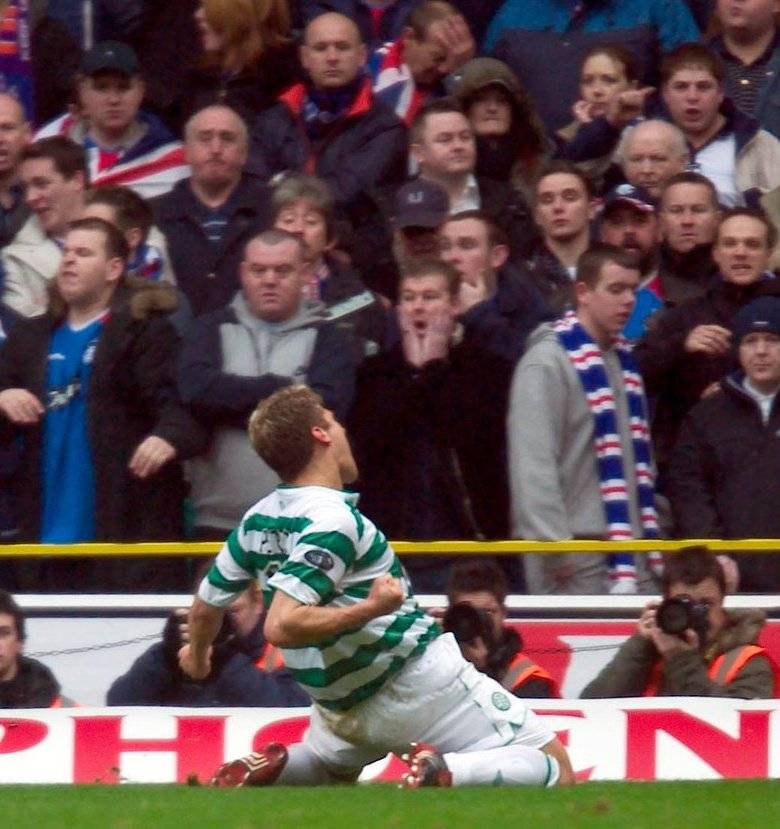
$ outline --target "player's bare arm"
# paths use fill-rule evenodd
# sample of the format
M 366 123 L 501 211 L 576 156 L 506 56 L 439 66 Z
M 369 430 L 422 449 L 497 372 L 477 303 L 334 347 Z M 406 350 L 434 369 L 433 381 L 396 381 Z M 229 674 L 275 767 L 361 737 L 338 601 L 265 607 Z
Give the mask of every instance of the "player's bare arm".
M 394 612 L 404 601 L 404 593 L 399 581 L 391 576 L 385 575 L 374 580 L 367 598 L 349 607 L 322 607 L 303 604 L 280 591 L 276 592 L 269 608 L 264 628 L 265 638 L 277 647 L 297 647 L 315 643 L 321 640 L 364 625 L 372 619 Z
M 195 597 L 189 612 L 188 627 L 190 641 L 179 650 L 179 664 L 183 672 L 193 679 L 197 680 L 206 678 L 211 670 L 211 645 L 220 629 L 223 621 L 224 609 L 210 605 L 199 598 Z

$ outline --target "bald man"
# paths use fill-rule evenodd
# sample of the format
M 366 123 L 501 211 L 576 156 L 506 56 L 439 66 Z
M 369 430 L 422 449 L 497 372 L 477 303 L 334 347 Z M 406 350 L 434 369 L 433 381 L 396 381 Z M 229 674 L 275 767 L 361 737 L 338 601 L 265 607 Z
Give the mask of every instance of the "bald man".
M 268 189 L 243 172 L 248 150 L 247 128 L 236 112 L 226 105 L 219 104 L 205 107 L 190 118 L 184 129 L 185 157 L 191 171 L 190 177 L 177 183 L 170 192 L 152 202 L 156 225 L 165 235 L 170 259 L 178 286 L 186 296 L 195 315 L 222 308 L 238 290 L 238 270 L 246 242 L 256 233 L 269 226 L 271 221 Z
M 689 154 L 685 137 L 681 130 L 671 123 L 657 119 L 650 119 L 625 129 L 615 154 L 615 160 L 619 163 L 628 182 L 636 187 L 642 188 L 655 199 L 659 199 L 667 182 L 674 176 L 684 171 L 689 159 Z
M 8 94 L 0 94 L 0 247 L 5 246 L 14 237 L 29 215 L 23 196 L 23 191 L 19 178 L 19 162 L 22 150 L 29 143 L 31 131 L 22 107 L 16 98 Z
M 306 73 L 306 81 L 292 86 L 280 96 L 278 104 L 259 116 L 252 131 L 248 169 L 250 173 L 266 181 L 279 172 L 286 170 L 305 171 L 323 178 L 331 188 L 337 207 L 342 213 L 356 210 L 360 194 L 374 186 L 399 182 L 404 179 L 406 159 L 406 132 L 404 126 L 391 110 L 374 100 L 369 77 L 365 73 L 367 50 L 356 24 L 344 15 L 326 12 L 307 24 L 300 49 L 300 61 Z

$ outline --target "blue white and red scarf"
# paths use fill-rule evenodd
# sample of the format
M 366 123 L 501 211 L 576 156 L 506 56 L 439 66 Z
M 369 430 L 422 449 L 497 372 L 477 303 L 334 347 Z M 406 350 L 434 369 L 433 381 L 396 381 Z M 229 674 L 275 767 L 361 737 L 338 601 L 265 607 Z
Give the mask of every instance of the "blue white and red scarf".
M 92 141 L 85 145 L 90 186 L 117 185 L 129 187 L 147 200 L 166 193 L 180 180 L 190 175 L 190 169 L 184 156 L 183 144 L 179 141 L 170 140 L 136 158 L 126 161 L 119 154 L 111 153 L 107 154 Z M 72 113 L 65 113 L 47 124 L 35 133 L 35 140 L 56 135 L 63 135 L 79 143 L 83 141 L 83 125 Z
M 375 99 L 392 109 L 407 126 L 411 125 L 419 111 L 430 95 L 429 91 L 419 88 L 416 84 L 409 68 L 404 59 L 403 48 L 403 38 L 384 44 L 375 50 L 370 59 L 368 66 L 371 77 Z
M 592 340 L 575 314 L 571 312 L 555 323 L 555 331 L 581 382 L 594 422 L 594 440 L 601 493 L 607 526 L 606 539 L 612 541 L 626 541 L 634 538 L 629 509 L 629 498 L 614 394 L 608 379 L 601 350 Z M 616 337 L 613 346 L 622 370 L 623 384 L 628 406 L 630 429 L 634 456 L 637 497 L 643 538 L 654 539 L 659 537 L 658 519 L 655 507 L 654 474 L 646 402 L 642 380 L 635 366 L 629 342 L 622 337 Z M 636 568 L 633 554 L 613 554 L 608 557 L 610 592 L 632 592 L 628 583 L 636 585 Z

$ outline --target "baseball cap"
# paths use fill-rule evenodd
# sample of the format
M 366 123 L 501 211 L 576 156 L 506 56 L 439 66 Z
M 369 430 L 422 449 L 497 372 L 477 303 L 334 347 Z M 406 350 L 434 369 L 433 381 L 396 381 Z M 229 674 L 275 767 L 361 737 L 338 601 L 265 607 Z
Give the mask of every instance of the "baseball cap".
M 449 214 L 449 197 L 445 190 L 435 183 L 420 178 L 405 184 L 397 191 L 394 202 L 393 223 L 396 229 L 412 227 L 436 228 L 446 220 Z
M 631 206 L 641 212 L 648 213 L 654 213 L 657 208 L 657 202 L 645 189 L 625 183 L 615 187 L 606 194 L 603 203 L 603 213 L 607 213 L 611 208 L 623 204 Z
M 744 337 L 751 333 L 769 333 L 780 337 L 780 296 L 763 296 L 752 301 L 739 310 L 735 317 L 733 327 L 733 334 L 734 344 L 738 345 Z
M 84 74 L 89 75 L 101 72 L 115 72 L 130 76 L 138 75 L 139 71 L 138 59 L 133 49 L 126 44 L 116 41 L 104 41 L 96 45 L 83 56 L 81 63 L 81 70 Z

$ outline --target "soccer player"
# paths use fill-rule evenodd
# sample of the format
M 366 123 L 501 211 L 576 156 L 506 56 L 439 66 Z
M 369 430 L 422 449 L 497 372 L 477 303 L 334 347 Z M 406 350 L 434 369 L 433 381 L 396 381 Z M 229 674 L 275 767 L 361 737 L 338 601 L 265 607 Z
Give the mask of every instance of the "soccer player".
M 304 386 L 290 386 L 275 393 L 259 405 L 249 420 L 249 436 L 255 450 L 285 483 L 250 509 L 225 544 L 195 597 L 189 616 L 190 642 L 180 650 L 180 667 L 195 680 L 209 675 L 210 646 L 221 624 L 224 610 L 254 578 L 259 580 L 269 609 L 265 625 L 266 639 L 281 648 L 287 666 L 314 701 L 309 729 L 303 742 L 287 748 L 277 743 L 219 768 L 212 782 L 217 786 L 320 784 L 355 781 L 364 766 L 394 751 L 409 764 L 405 786 L 492 785 L 550 785 L 574 783 L 569 757 L 560 742 L 523 703 L 465 661 L 452 634 L 441 635 L 437 623 L 417 606 L 401 564 L 381 532 L 356 509 L 356 498 L 342 489 L 357 478 L 357 469 L 345 431 L 315 393 Z

